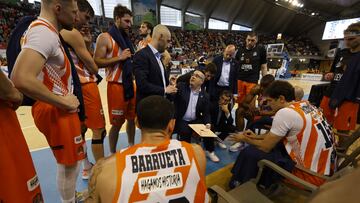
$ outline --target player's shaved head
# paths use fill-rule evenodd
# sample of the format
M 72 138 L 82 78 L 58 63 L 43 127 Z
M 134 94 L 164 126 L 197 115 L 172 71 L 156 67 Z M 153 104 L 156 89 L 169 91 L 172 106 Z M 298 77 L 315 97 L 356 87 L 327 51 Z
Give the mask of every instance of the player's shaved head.
M 159 24 L 155 26 L 153 30 L 152 38 L 157 38 L 161 36 L 162 35 L 171 35 L 169 30 L 165 25 Z
M 171 40 L 171 34 L 168 28 L 164 25 L 159 24 L 153 28 L 152 40 L 150 44 L 154 47 L 161 53 L 163 53 L 166 49 L 168 45 L 168 44 Z
M 295 101 L 301 101 L 304 96 L 304 92 L 303 88 L 302 88 L 299 86 L 294 86 L 295 94 Z
M 227 61 L 234 57 L 235 53 L 235 45 L 231 44 L 229 45 L 225 48 L 225 49 L 223 53 L 224 60 Z

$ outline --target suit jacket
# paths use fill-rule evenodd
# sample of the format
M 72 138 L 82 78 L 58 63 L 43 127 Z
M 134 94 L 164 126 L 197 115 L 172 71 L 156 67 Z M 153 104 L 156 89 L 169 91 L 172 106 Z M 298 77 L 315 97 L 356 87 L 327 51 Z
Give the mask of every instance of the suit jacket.
M 175 106 L 175 116 L 176 120 L 182 120 L 186 112 L 189 102 L 191 90 L 189 85 L 190 84 L 181 82 L 177 84 L 178 91 L 175 98 L 174 102 Z M 196 106 L 196 119 L 194 119 L 200 123 L 206 124 L 211 123 L 210 108 L 210 101 L 209 96 L 206 92 L 202 90 L 199 94 L 198 100 Z
M 237 67 L 233 59 L 232 61 L 231 59 L 230 64 L 229 83 L 229 87 L 233 94 L 237 94 Z M 216 87 L 221 75 L 223 63 L 223 56 L 221 55 L 222 56 L 218 56 L 213 59 L 213 63 L 216 64 L 217 68 L 217 71 L 215 75 L 213 80 L 215 87 Z
M 162 75 L 160 67 L 154 54 L 149 46 L 146 47 L 137 52 L 136 53 L 133 58 L 133 66 L 137 89 L 136 94 L 136 99 L 137 103 L 147 96 L 156 95 L 163 96 L 165 93 Z M 165 83 L 166 81 L 165 87 L 169 85 L 169 76 L 167 71 L 164 65 Z
M 215 130 L 221 126 L 232 125 L 234 120 L 233 119 L 231 113 L 232 108 L 232 104 L 230 103 L 229 102 L 228 107 L 230 114 L 231 115 L 227 118 L 225 114 L 220 108 L 219 104 L 217 102 L 215 105 L 215 102 L 212 106 L 211 111 L 211 123 Z M 220 116 L 219 114 L 220 111 Z

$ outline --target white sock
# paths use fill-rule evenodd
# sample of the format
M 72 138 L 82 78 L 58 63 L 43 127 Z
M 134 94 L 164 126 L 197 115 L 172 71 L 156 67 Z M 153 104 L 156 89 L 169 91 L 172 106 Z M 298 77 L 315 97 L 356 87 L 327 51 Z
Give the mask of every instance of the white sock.
M 84 148 L 85 156 L 84 160 L 82 161 L 83 165 L 83 169 L 87 170 L 91 168 L 92 166 L 92 165 L 88 158 L 87 153 L 87 146 L 85 141 L 83 147 Z
M 75 197 L 76 181 L 79 174 L 80 165 L 80 161 L 79 161 L 74 165 L 70 166 L 66 166 L 62 164 L 58 164 L 57 167 L 57 185 L 60 195 L 62 202 L 63 203 L 74 203 L 75 201 Z

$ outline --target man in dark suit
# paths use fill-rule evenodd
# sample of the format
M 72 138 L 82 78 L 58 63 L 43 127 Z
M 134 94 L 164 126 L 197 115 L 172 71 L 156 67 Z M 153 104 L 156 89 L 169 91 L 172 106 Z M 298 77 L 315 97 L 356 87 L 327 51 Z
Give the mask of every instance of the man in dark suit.
M 237 73 L 236 66 L 234 60 L 232 60 L 235 54 L 235 46 L 231 44 L 226 47 L 224 51 L 222 56 L 218 56 L 214 58 L 213 62 L 217 67 L 217 71 L 214 78 L 213 83 L 214 81 L 214 91 L 212 92 L 211 99 L 216 103 L 218 102 L 219 98 L 219 94 L 224 90 L 228 90 L 234 94 L 237 94 Z
M 233 95 L 230 91 L 226 90 L 220 91 L 219 100 L 218 102 L 213 104 L 211 110 L 211 118 L 212 130 L 218 134 L 218 137 L 222 140 L 223 140 L 231 133 L 235 132 L 236 128 L 233 123 L 234 123 L 234 119 L 232 118 L 231 111 L 233 107 L 233 105 L 231 102 Z M 221 148 L 226 149 L 226 145 L 221 142 L 217 143 Z M 214 148 L 214 144 L 212 144 L 211 148 Z
M 197 69 L 192 75 L 188 83 L 179 82 L 177 86 L 178 90 L 174 100 L 176 113 L 175 114 L 176 122 L 175 126 L 175 130 L 179 137 L 179 140 L 182 141 L 191 142 L 191 138 L 193 131 L 188 125 L 191 124 L 203 124 L 210 128 L 211 117 L 210 114 L 210 103 L 209 96 L 201 87 L 205 80 L 205 74 Z M 215 162 L 219 162 L 219 158 L 213 153 L 207 152 L 208 157 Z M 204 138 L 205 149 L 208 149 L 210 143 L 209 140 L 214 138 Z
M 176 93 L 177 89 L 174 85 L 169 85 L 169 79 L 168 74 L 161 60 L 162 56 L 168 45 L 168 43 L 171 39 L 171 34 L 167 27 L 160 24 L 155 26 L 153 30 L 152 41 L 144 48 L 139 51 L 134 55 L 133 62 L 133 66 L 137 89 L 136 96 L 137 104 L 144 98 L 151 95 L 159 95 L 163 96 L 170 95 Z
M 214 76 L 216 74 L 217 68 L 215 64 L 214 63 L 210 63 L 206 65 L 204 70 L 205 76 L 205 80 L 202 86 L 202 89 L 209 93 L 210 85 L 210 81 Z M 178 77 L 176 81 L 177 83 L 182 82 L 190 84 L 189 83 L 190 79 L 195 70 L 193 71 L 191 71 Z M 200 70 L 202 69 L 198 67 L 197 69 Z

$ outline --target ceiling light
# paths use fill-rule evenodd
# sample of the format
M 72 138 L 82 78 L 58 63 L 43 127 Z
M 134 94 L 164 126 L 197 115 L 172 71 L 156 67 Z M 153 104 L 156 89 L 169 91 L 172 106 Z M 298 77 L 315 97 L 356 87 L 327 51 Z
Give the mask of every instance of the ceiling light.
M 313 16 L 316 14 L 313 12 L 310 14 Z

